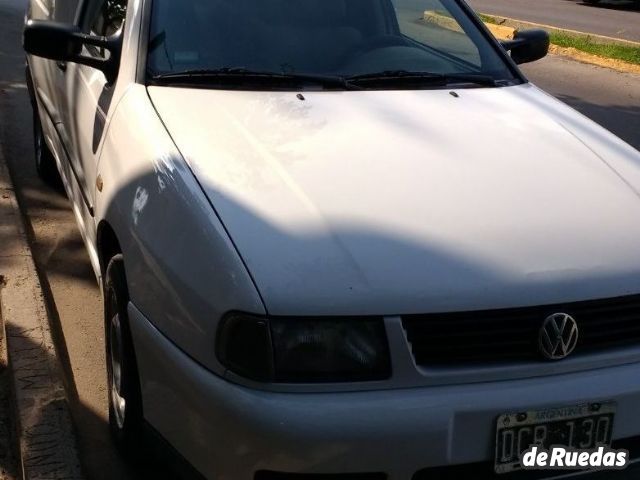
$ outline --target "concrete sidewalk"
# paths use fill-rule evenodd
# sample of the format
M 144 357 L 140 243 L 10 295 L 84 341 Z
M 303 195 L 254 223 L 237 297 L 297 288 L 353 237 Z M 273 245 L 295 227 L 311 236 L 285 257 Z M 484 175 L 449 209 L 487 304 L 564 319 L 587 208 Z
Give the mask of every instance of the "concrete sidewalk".
M 101 292 L 98 286 L 70 204 L 64 194 L 45 185 L 37 175 L 35 166 L 32 127 L 32 113 L 25 82 L 25 56 L 21 46 L 21 38 L 26 0 L 0 0 L 0 149 L 8 166 L 25 225 L 48 311 L 54 340 L 62 366 L 62 373 L 84 475 L 93 480 L 127 480 L 145 477 L 122 457 L 111 440 L 108 419 L 107 380 L 104 341 L 104 324 Z M 0 250 L 4 240 L 0 236 Z
M 42 291 L 20 212 L 2 153 L 0 148 L 0 276 L 2 280 L 0 291 L 0 309 L 2 313 L 2 338 L 6 340 L 7 361 L 2 365 L 8 365 L 3 379 L 8 387 L 3 389 L 5 402 L 0 395 L 0 444 L 11 441 L 11 430 L 16 431 L 18 451 L 18 464 L 22 467 L 17 469 L 9 452 L 6 465 L 0 466 L 0 471 L 6 470 L 7 478 L 54 480 L 62 479 L 79 480 L 83 478 L 76 446 L 76 442 L 61 374 L 58 357 L 54 347 Z M 2 423 L 2 418 L 14 420 L 13 424 Z M 8 411 L 9 402 L 15 407 Z M 7 393 L 11 401 L 6 401 Z
M 17 449 L 17 442 L 15 434 L 15 424 L 12 413 L 10 374 L 7 357 L 3 323 L 0 311 L 0 480 L 18 480 Z

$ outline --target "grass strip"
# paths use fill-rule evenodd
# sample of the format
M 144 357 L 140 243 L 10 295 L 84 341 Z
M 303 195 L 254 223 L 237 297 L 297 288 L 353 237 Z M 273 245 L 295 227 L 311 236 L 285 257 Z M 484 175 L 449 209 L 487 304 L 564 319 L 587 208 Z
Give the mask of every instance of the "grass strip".
M 620 60 L 633 64 L 640 65 L 640 48 L 636 47 L 609 43 L 596 43 L 588 36 L 578 36 L 562 33 L 550 33 L 551 43 L 563 47 L 571 47 L 576 49 L 593 55 Z
M 571 48 L 597 56 L 619 60 L 640 66 L 640 48 L 629 45 L 625 45 L 614 43 L 603 43 L 600 41 L 595 41 L 591 36 L 585 35 L 579 35 L 570 33 L 549 31 L 551 43 L 560 47 Z M 480 18 L 486 23 L 502 24 L 497 18 L 487 15 L 480 15 Z

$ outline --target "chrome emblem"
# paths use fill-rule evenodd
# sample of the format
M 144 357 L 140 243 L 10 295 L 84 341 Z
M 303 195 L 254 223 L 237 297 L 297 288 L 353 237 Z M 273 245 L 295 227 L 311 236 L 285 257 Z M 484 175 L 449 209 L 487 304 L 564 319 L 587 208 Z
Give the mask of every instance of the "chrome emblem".
M 564 359 L 573 352 L 577 344 L 579 332 L 577 324 L 573 317 L 565 313 L 555 313 L 545 319 L 539 333 L 539 350 L 544 357 L 550 360 L 557 360 Z

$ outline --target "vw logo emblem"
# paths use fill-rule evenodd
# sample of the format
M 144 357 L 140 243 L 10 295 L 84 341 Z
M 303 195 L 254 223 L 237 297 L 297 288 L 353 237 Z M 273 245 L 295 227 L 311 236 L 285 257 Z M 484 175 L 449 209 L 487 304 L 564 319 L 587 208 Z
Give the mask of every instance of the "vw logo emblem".
M 550 360 L 558 360 L 563 359 L 573 352 L 577 344 L 578 338 L 578 326 L 574 318 L 565 313 L 555 313 L 545 319 L 539 332 L 539 350 L 544 357 Z

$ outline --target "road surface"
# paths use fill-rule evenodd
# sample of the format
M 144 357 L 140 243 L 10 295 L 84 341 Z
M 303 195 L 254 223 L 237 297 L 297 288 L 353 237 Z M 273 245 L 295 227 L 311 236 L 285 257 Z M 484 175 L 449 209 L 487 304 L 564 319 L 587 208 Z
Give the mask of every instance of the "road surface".
M 640 4 L 625 0 L 604 0 L 598 5 L 589 5 L 579 0 L 466 0 L 477 12 L 502 16 L 569 29 L 640 42 Z
M 557 56 L 549 56 L 539 61 L 522 67 L 525 75 L 534 83 L 605 127 L 640 151 L 640 75 L 617 73 L 605 68 L 580 63 Z
M 116 480 L 148 477 L 126 465 L 112 447 L 108 435 L 106 407 L 106 376 L 104 364 L 104 342 L 101 297 L 66 197 L 40 183 L 34 168 L 31 125 L 31 113 L 24 78 L 24 57 L 20 49 L 20 32 L 23 13 L 21 0 L 0 0 L 0 147 L 9 163 L 13 179 L 32 239 L 35 258 L 43 280 L 62 357 L 65 361 L 65 369 L 84 467 L 90 480 Z M 553 57 L 525 68 L 531 79 L 581 110 L 640 148 L 640 76 L 625 75 Z

